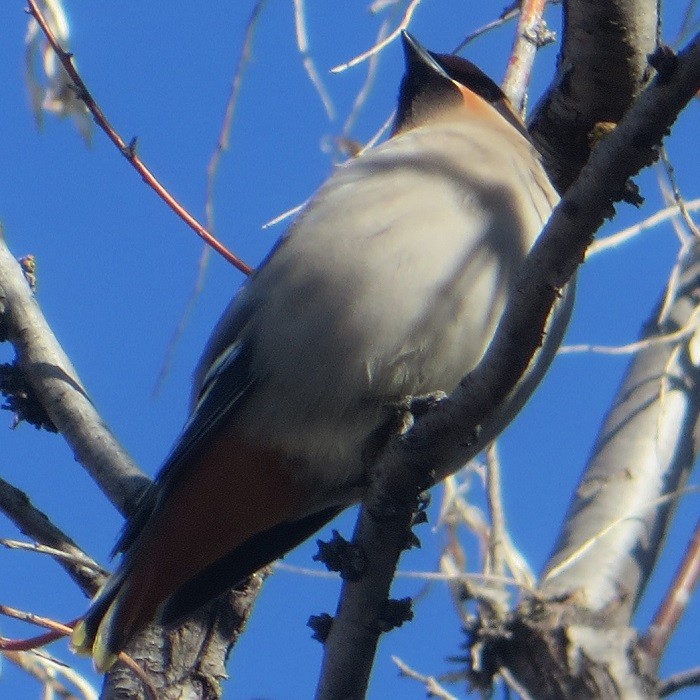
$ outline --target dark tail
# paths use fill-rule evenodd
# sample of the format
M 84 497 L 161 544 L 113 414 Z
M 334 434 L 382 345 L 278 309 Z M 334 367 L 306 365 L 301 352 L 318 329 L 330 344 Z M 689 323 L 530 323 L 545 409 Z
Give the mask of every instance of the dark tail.
M 164 599 L 157 561 L 152 561 L 148 571 L 143 566 L 131 567 L 127 553 L 121 568 L 116 571 L 97 595 L 88 611 L 72 633 L 72 644 L 76 651 L 93 656 L 96 668 L 101 672 L 107 671 L 117 659 L 118 655 L 140 629 L 153 620 L 169 628 L 184 620 L 205 604 L 298 545 L 335 517 L 343 508 L 334 506 L 296 521 L 280 524 L 253 536 L 238 547 L 205 568 Z

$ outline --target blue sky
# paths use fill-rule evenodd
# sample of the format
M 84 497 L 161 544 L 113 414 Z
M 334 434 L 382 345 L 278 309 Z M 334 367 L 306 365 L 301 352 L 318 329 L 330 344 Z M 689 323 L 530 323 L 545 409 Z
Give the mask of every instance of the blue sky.
M 87 149 L 70 122 L 47 116 L 42 132 L 37 130 L 28 105 L 23 66 L 26 19 L 21 0 L 0 6 L 0 105 L 0 218 L 13 253 L 37 255 L 40 304 L 106 421 L 143 469 L 154 474 L 184 421 L 191 372 L 213 323 L 243 277 L 214 255 L 202 294 L 159 396 L 151 396 L 172 335 L 194 283 L 202 244 L 152 193 L 99 131 Z M 67 2 L 78 66 L 102 108 L 127 140 L 137 135 L 140 155 L 186 207 L 203 220 L 207 164 L 217 138 L 251 2 L 163 3 L 124 2 L 99 4 Z M 222 161 L 215 196 L 217 235 L 251 265 L 260 261 L 284 228 L 261 229 L 261 224 L 305 200 L 333 169 L 327 146 L 338 133 L 366 74 L 367 63 L 333 76 L 328 69 L 372 46 L 381 20 L 367 13 L 367 3 L 308 3 L 307 16 L 311 51 L 340 117 L 330 123 L 296 49 L 292 1 L 269 3 L 260 21 L 233 128 L 231 148 Z M 507 513 L 514 539 L 536 570 L 545 561 L 574 486 L 626 364 L 626 358 L 572 354 L 558 358 L 544 385 L 500 442 Z M 268 583 L 245 636 L 230 660 L 228 698 L 308 698 L 314 689 L 322 651 L 305 626 L 308 615 L 335 611 L 339 581 L 280 571 Z M 23 425 L 10 432 L 11 414 L 0 413 L 0 475 L 19 487 L 99 561 L 106 564 L 121 520 L 94 486 L 60 438 Z M 620 344 L 633 341 L 661 291 L 678 249 L 675 234 L 667 225 L 584 265 L 568 343 Z M 369 697 L 424 698 L 422 686 L 398 677 L 390 658 L 393 653 L 420 671 L 436 675 L 455 668 L 446 658 L 460 653 L 461 633 L 445 587 L 436 583 L 416 606 L 416 621 L 382 640 Z M 60 619 L 72 619 L 84 609 L 86 601 L 55 563 L 31 554 L 0 550 L 0 602 Z M 411 28 L 422 43 L 433 50 L 450 51 L 467 33 L 500 13 L 503 4 L 434 0 L 418 8 Z M 383 53 L 374 90 L 351 135 L 360 141 L 371 137 L 392 111 L 403 66 L 398 44 Z M 639 615 L 641 626 L 649 618 L 679 558 L 698 513 L 697 494 L 684 498 L 662 562 Z M 697 100 L 680 118 L 668 147 L 687 199 L 697 198 Z M 514 28 L 512 24 L 473 43 L 464 54 L 500 81 L 503 75 Z M 694 600 L 662 668 L 669 673 L 699 663 L 687 640 L 697 638 L 700 612 Z M 647 202 L 640 212 L 624 204 L 606 232 L 620 229 L 656 211 L 663 204 L 653 169 L 638 179 Z M 409 553 L 400 564 L 403 570 L 434 570 L 444 536 L 423 525 L 423 549 Z M 39 698 L 39 685 L 5 662 L 0 680 L 1 697 Z M 541 50 L 532 87 L 531 105 L 551 78 L 557 44 Z M 664 34 L 668 42 L 675 37 L 683 3 L 669 2 Z M 311 567 L 315 545 L 306 543 L 287 558 L 288 563 Z M 34 630 L 0 618 L 0 630 L 11 636 L 34 634 Z M 416 595 L 422 584 L 401 578 L 394 589 L 397 596 Z M 333 525 L 349 537 L 355 517 L 348 513 Z M 0 515 L 0 537 L 18 537 L 14 527 Z M 49 648 L 59 658 L 74 661 L 64 642 Z M 551 26 L 558 29 L 560 7 L 547 14 Z M 1 346 L 0 362 L 12 359 L 10 346 Z M 90 675 L 89 663 L 77 660 L 78 667 Z M 477 482 L 471 489 L 481 504 Z

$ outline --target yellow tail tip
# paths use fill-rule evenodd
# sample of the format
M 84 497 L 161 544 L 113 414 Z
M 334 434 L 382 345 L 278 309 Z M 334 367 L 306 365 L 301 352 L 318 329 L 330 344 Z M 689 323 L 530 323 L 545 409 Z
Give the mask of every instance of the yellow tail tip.
M 92 656 L 94 665 L 96 670 L 101 673 L 106 673 L 114 664 L 118 659 L 119 654 L 109 651 L 104 641 L 104 634 L 98 633 L 97 637 L 93 640 L 88 636 L 87 629 L 85 622 L 81 620 L 75 626 L 71 636 L 71 647 L 77 654 L 87 656 Z
M 71 635 L 71 648 L 78 654 L 88 656 L 92 655 L 92 642 L 88 638 L 85 622 L 81 619 L 75 626 Z
M 104 673 L 110 669 L 118 659 L 119 653 L 110 648 L 109 640 L 119 606 L 116 599 L 110 606 L 101 621 L 92 646 L 92 653 L 94 665 L 98 672 Z
M 110 652 L 104 647 L 98 648 L 96 645 L 93 649 L 93 660 L 96 671 L 103 674 L 110 670 L 119 658 L 119 654 L 117 654 Z

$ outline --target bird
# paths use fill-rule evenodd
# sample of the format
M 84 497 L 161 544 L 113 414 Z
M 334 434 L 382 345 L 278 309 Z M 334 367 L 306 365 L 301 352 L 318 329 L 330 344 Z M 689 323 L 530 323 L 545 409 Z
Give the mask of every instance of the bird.
M 402 35 L 405 65 L 393 127 L 388 140 L 339 165 L 306 205 L 263 262 L 238 290 L 212 333 L 196 369 L 189 418 L 134 515 L 127 522 L 113 553 L 121 553 L 119 564 L 72 633 L 73 648 L 92 655 L 97 670 L 106 671 L 133 637 L 151 621 L 170 627 L 307 539 L 345 508 L 360 501 L 370 478 L 372 462 L 395 430 L 397 407 L 412 397 L 448 394 L 479 361 L 490 343 L 523 263 L 558 200 L 524 125 L 497 84 L 465 58 L 427 51 L 406 31 Z M 484 421 L 470 449 L 473 456 L 498 435 L 524 404 L 550 365 L 571 314 L 574 287 L 570 284 L 555 306 L 542 344 L 517 387 Z

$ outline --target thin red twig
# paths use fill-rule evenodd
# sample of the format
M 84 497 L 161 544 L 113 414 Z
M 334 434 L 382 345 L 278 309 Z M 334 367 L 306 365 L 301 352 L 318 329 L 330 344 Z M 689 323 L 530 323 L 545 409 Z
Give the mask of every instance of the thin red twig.
M 111 125 L 89 91 L 73 64 L 72 55 L 63 49 L 51 30 L 35 0 L 28 0 L 29 7 L 28 12 L 36 20 L 73 83 L 77 95 L 84 103 L 93 116 L 96 122 L 146 182 L 190 228 L 215 250 L 240 271 L 247 275 L 252 272 L 252 268 L 228 249 L 212 235 L 172 196 L 147 167 L 136 153 L 136 140 L 127 144 Z
M 4 605 L 0 605 L 0 614 L 32 624 L 49 629 L 52 633 L 31 639 L 21 640 L 13 640 L 2 637 L 0 640 L 0 649 L 8 649 L 22 651 L 33 649 L 60 638 L 71 634 L 74 626 L 78 620 L 73 620 L 65 624 L 27 612 L 23 611 Z M 46 641 L 38 643 L 32 646 L 30 642 L 43 639 L 48 638 Z
M 700 520 L 699 520 L 682 561 L 666 596 L 656 613 L 641 643 L 644 650 L 656 660 L 660 659 L 691 598 L 692 593 L 700 578 Z
M 5 651 L 28 651 L 45 646 L 63 637 L 67 636 L 70 632 L 55 630 L 34 637 L 23 639 L 12 639 L 4 637 L 0 637 L 0 650 Z M 67 624 L 74 624 L 78 621 L 74 620 Z
M 37 648 L 62 637 L 69 636 L 72 632 L 73 628 L 80 618 L 76 619 L 64 624 L 29 612 L 23 611 L 4 605 L 0 605 L 0 614 L 42 627 L 48 628 L 51 632 L 31 639 L 21 640 L 12 640 L 5 638 L 0 638 L 0 650 L 26 651 Z M 157 693 L 145 672 L 130 656 L 122 651 L 119 655 L 119 659 L 132 670 L 142 683 L 148 694 L 153 700 L 157 700 Z

